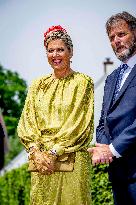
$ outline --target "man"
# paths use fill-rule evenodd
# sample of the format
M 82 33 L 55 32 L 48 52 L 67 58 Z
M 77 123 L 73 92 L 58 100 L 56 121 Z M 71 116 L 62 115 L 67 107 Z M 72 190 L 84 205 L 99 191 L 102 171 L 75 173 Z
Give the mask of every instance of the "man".
M 109 178 L 112 183 L 113 194 L 114 198 L 115 205 L 136 205 L 136 18 L 128 13 L 126 12 L 122 12 L 110 17 L 106 24 L 106 28 L 109 39 L 114 52 L 117 57 L 121 62 L 121 65 L 107 77 L 104 90 L 104 94 L 103 103 L 100 121 L 98 126 L 96 130 L 96 138 L 97 142 L 95 148 L 89 148 L 88 150 L 92 155 L 92 164 L 105 163 L 109 163 Z

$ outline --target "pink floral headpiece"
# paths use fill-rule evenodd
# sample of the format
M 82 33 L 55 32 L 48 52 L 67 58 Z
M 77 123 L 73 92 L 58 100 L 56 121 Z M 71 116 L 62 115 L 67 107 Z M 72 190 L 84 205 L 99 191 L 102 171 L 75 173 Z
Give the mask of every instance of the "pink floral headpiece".
M 44 38 L 46 39 L 49 33 L 53 31 L 57 31 L 60 30 L 64 32 L 66 32 L 66 30 L 59 25 L 55 26 L 53 26 L 48 29 L 44 34 Z

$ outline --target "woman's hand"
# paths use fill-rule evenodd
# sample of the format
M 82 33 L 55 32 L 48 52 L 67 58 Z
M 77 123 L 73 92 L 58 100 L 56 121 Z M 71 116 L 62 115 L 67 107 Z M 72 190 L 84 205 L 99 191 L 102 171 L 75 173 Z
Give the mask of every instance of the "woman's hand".
M 52 174 L 54 170 L 54 159 L 50 157 L 50 155 L 48 153 L 39 151 L 38 149 L 32 149 L 30 153 L 30 154 L 29 158 L 33 160 L 37 170 L 42 174 Z
M 35 150 L 34 157 L 34 162 L 36 167 L 40 173 L 45 174 L 45 173 L 47 174 L 51 174 L 53 171 L 53 165 L 51 161 L 45 153 L 38 150 L 36 152 Z

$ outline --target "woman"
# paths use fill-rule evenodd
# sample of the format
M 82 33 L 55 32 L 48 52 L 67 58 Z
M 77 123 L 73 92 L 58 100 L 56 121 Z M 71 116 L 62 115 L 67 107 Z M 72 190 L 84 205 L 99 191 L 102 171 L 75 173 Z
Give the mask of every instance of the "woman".
M 52 26 L 44 35 L 44 45 L 46 50 L 48 61 L 53 69 L 53 73 L 34 81 L 29 89 L 25 104 L 18 127 L 18 134 L 22 142 L 29 153 L 29 159 L 33 161 L 34 170 L 31 166 L 31 205 L 90 205 L 91 201 L 90 197 L 89 158 L 86 150 L 92 138 L 93 128 L 93 86 L 92 79 L 89 77 L 73 70 L 70 65 L 73 52 L 73 45 L 70 37 L 65 30 L 60 26 Z

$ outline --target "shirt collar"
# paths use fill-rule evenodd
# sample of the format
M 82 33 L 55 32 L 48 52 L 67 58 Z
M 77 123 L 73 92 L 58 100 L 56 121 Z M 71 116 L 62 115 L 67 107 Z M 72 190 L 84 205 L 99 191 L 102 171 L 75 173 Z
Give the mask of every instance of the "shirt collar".
M 136 54 L 130 58 L 129 59 L 126 63 L 127 63 L 127 65 L 131 68 L 133 68 L 136 63 Z M 122 61 L 121 65 L 124 64 Z

